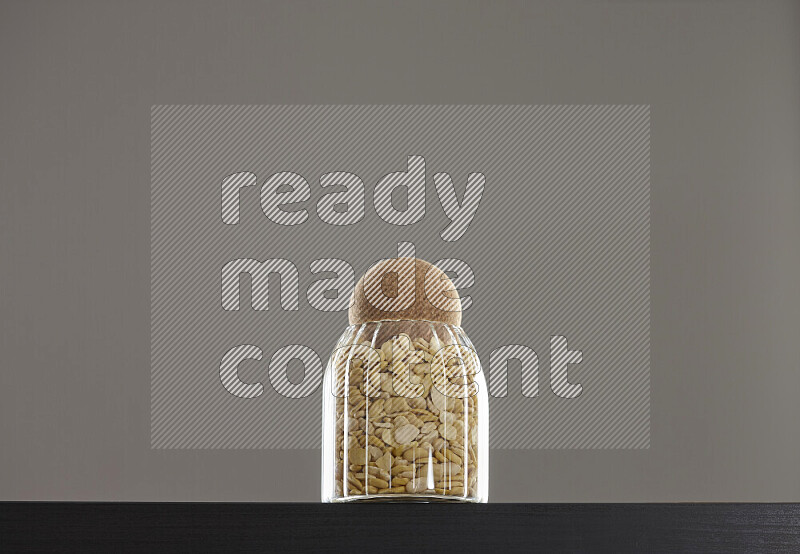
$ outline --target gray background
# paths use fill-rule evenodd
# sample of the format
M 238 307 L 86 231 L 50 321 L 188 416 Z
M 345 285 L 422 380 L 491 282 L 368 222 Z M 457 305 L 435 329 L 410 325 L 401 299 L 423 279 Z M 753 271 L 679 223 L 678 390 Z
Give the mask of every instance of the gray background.
M 316 451 L 161 451 L 149 449 L 149 111 L 151 104 L 384 103 L 650 104 L 652 125 L 652 448 L 638 451 L 560 450 L 494 452 L 491 467 L 491 501 L 689 501 L 800 500 L 799 372 L 800 283 L 800 9 L 796 2 L 434 3 L 4 2 L 0 7 L 0 260 L 0 351 L 4 357 L 0 381 L 0 495 L 1 499 L 317 501 L 320 463 Z

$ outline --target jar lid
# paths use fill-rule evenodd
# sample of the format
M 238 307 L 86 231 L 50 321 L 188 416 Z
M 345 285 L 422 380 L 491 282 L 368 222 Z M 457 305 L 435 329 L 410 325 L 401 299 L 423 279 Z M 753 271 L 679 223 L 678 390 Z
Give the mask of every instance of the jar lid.
M 371 321 L 394 320 L 421 320 L 442 322 L 451 325 L 460 326 L 462 317 L 460 298 L 451 279 L 437 266 L 418 258 L 401 257 L 383 260 L 373 265 L 356 284 L 348 313 L 350 324 L 361 324 Z

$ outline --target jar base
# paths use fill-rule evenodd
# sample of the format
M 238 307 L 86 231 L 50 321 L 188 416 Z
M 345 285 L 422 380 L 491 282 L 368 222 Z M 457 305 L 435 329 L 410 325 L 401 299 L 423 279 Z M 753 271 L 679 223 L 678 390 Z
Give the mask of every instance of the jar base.
M 370 495 L 355 495 L 330 499 L 325 502 L 332 503 L 484 503 L 487 501 L 478 498 L 448 495 L 424 494 L 393 494 L 389 495 L 374 494 Z

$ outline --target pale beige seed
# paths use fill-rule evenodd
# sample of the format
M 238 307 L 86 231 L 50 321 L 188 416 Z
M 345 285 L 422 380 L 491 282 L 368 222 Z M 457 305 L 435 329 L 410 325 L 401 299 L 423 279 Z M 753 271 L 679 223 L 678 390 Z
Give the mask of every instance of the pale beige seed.
M 363 448 L 351 448 L 349 452 L 349 458 L 352 463 L 359 465 L 364 465 L 366 462 L 367 451 Z
M 446 457 L 451 461 L 457 464 L 461 465 L 462 463 L 462 458 L 450 450 L 446 449 L 442 452 L 444 452 L 444 456 Z
M 409 407 L 407 402 L 405 398 L 401 397 L 391 398 L 391 410 L 388 406 L 386 409 L 387 413 L 404 412 L 409 411 Z M 388 401 L 386 404 L 389 405 Z
M 381 350 L 386 360 L 391 361 L 392 359 L 392 352 L 393 340 L 385 341 L 381 347 Z
M 397 442 L 394 439 L 393 433 L 391 428 L 384 428 L 381 434 L 381 437 L 386 444 L 395 447 L 399 446 Z
M 394 393 L 392 378 L 392 375 L 387 373 L 382 373 L 380 379 L 381 379 L 381 383 L 380 387 L 382 392 Z
M 437 431 L 433 431 L 425 435 L 421 435 L 419 438 L 419 442 L 432 443 L 439 436 Z
M 373 466 L 369 466 L 368 469 L 369 478 L 377 477 L 381 479 L 387 480 L 387 481 L 391 479 L 390 472 L 386 471 Z
M 437 426 L 435 422 L 430 421 L 422 424 L 420 428 L 420 432 L 423 434 L 428 434 L 432 432 L 437 430 Z
M 463 491 L 463 481 L 440 481 L 435 484 L 435 488 L 449 489 L 453 490 L 456 489 L 460 489 Z
M 405 488 L 406 492 L 411 493 L 418 493 L 426 490 L 426 484 L 423 480 L 419 479 L 414 480 L 407 483 Z
M 442 411 L 439 415 L 439 421 L 443 424 L 454 425 L 456 421 L 459 421 L 459 418 L 454 413 L 447 411 Z
M 436 488 L 435 491 L 437 494 L 448 495 L 461 496 L 465 493 L 463 487 L 455 487 L 451 488 Z
M 411 398 L 407 399 L 407 402 L 411 409 L 414 410 L 424 409 L 427 406 L 426 401 L 423 394 L 423 397 Z
M 349 475 L 348 476 L 348 481 L 354 486 L 360 489 L 363 488 L 363 484 L 358 480 L 351 474 Z
M 429 450 L 413 447 L 405 451 L 402 456 L 406 460 L 410 462 L 419 460 L 420 459 L 425 459 L 429 457 Z
M 374 461 L 375 460 L 383 454 L 383 450 L 373 445 L 369 445 L 368 448 L 369 459 Z
M 412 466 L 406 464 L 404 459 L 404 463 L 394 466 L 391 470 L 392 476 L 403 474 L 401 473 L 409 472 L 413 470 Z
M 396 428 L 395 428 L 394 432 L 395 442 L 402 444 L 407 444 L 414 440 L 418 436 L 420 432 L 418 428 L 412 424 L 409 423 Z
M 438 463 L 432 464 L 433 475 L 435 479 L 440 480 L 446 477 L 453 478 L 459 475 L 461 471 L 461 466 L 450 462 L 446 462 L 442 463 Z M 428 474 L 423 471 L 424 476 Z
M 408 423 L 413 425 L 418 428 L 421 428 L 424 423 L 419 417 L 412 412 L 409 412 L 406 416 Z
M 392 457 L 390 452 L 385 452 L 381 457 L 376 460 L 376 465 L 383 470 L 387 471 L 391 469 L 392 461 Z
M 369 478 L 367 482 L 369 485 L 373 485 L 378 488 L 388 488 L 390 483 L 385 480 L 378 478 L 371 477 L 373 478 Z
M 457 439 L 462 438 L 464 434 L 463 424 L 461 421 L 457 421 L 452 425 L 440 424 L 438 428 L 439 433 L 444 439 L 449 441 Z

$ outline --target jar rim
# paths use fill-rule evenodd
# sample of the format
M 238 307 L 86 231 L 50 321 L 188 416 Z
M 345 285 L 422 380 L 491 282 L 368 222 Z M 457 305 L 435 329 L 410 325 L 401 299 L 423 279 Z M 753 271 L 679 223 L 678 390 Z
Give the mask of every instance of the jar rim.
M 404 318 L 396 319 L 390 319 L 386 319 L 366 321 L 362 323 L 349 324 L 348 327 L 361 327 L 369 324 L 386 323 L 401 323 L 405 322 L 413 324 L 414 323 L 427 323 L 433 325 L 440 325 L 463 330 L 463 326 L 443 322 L 438 320 L 416 319 L 408 319 Z

